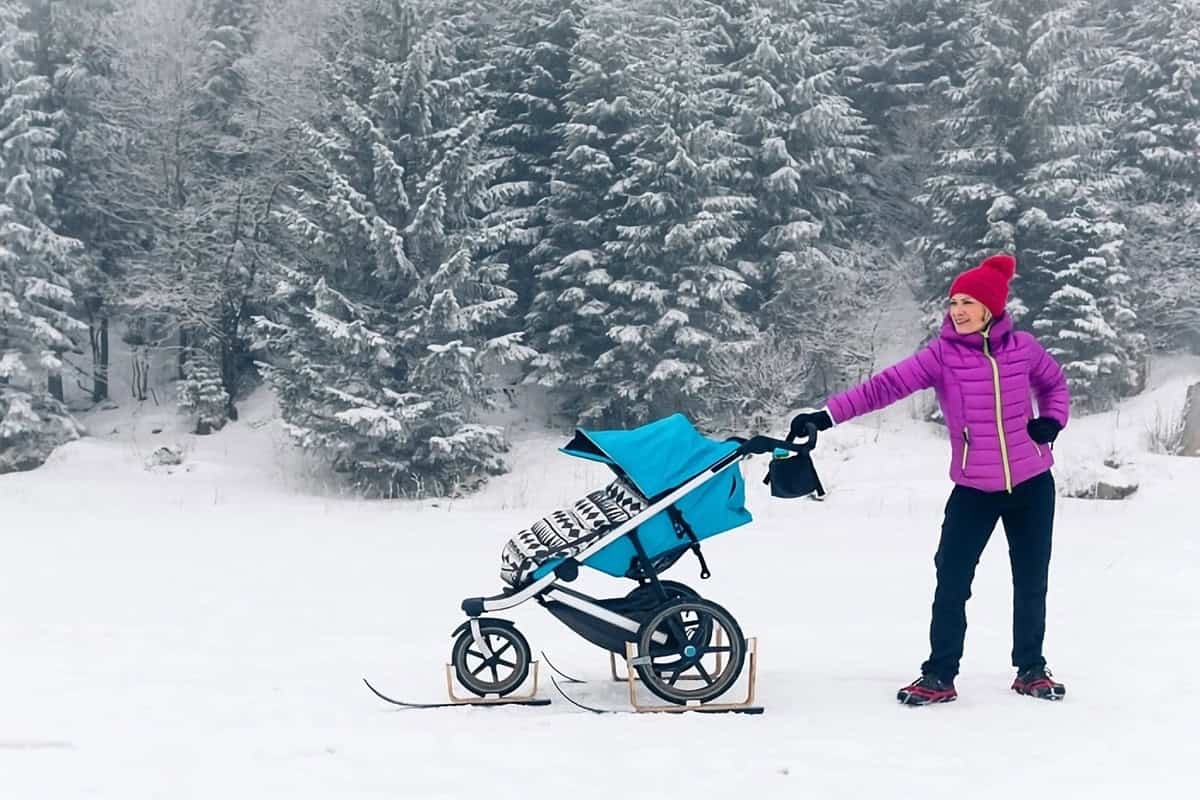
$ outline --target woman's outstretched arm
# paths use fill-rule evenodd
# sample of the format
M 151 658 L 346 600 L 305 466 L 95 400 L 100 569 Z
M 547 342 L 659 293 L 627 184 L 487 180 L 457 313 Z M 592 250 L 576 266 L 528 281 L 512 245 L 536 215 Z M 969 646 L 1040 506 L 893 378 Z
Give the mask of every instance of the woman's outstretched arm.
M 826 407 L 834 423 L 838 424 L 858 416 L 886 407 L 920 390 L 932 387 L 941 381 L 942 366 L 937 338 L 917 353 L 883 370 L 866 381 L 828 399 Z

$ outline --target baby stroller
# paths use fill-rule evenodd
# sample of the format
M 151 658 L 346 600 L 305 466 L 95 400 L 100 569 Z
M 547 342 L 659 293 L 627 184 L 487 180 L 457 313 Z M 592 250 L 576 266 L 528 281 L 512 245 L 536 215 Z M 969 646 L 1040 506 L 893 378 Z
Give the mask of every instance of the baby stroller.
M 709 577 L 700 541 L 750 522 L 739 461 L 752 455 L 775 452 L 766 481 L 775 496 L 796 497 L 823 491 L 809 455 L 816 443 L 816 429 L 810 427 L 804 442 L 759 436 L 716 441 L 699 434 L 684 416 L 676 414 L 633 430 L 579 431 L 559 452 L 607 464 L 617 476 L 612 483 L 518 533 L 503 549 L 501 576 L 507 586 L 498 596 L 465 598 L 461 606 L 469 619 L 455 630 L 450 663 L 460 684 L 478 697 L 509 695 L 525 682 L 533 659 L 529 644 L 511 621 L 484 615 L 507 610 L 533 599 L 590 643 L 627 658 L 641 683 L 653 694 L 673 704 L 708 703 L 736 683 L 747 656 L 747 642 L 734 615 L 686 585 L 659 577 L 689 550 L 699 559 L 702 579 Z M 636 581 L 638 585 L 622 597 L 596 599 L 566 586 L 578 577 L 581 566 Z

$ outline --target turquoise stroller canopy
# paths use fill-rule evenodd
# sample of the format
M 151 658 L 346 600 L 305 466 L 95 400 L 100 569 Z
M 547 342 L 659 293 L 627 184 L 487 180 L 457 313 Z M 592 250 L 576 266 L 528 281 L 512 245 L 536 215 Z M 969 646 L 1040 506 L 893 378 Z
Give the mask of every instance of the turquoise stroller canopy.
M 572 440 L 560 450 L 566 454 L 607 464 L 649 500 L 678 487 L 739 449 L 739 442 L 712 440 L 699 433 L 684 415 L 676 414 L 634 429 L 594 431 L 578 429 Z M 751 522 L 753 517 L 745 507 L 745 489 L 739 466 L 734 465 L 688 493 L 674 504 L 699 540 Z M 665 510 L 639 525 L 638 536 L 650 559 L 691 544 L 690 539 L 679 537 Z M 626 576 L 636 551 L 626 536 L 582 562 L 588 566 L 618 577 Z M 542 566 L 534 577 L 540 577 L 554 567 L 557 561 Z
M 646 498 L 651 499 L 669 489 L 675 488 L 738 449 L 739 445 L 736 441 L 722 442 L 711 440 L 700 434 L 683 414 L 676 414 L 631 430 L 590 431 L 578 429 L 573 439 L 559 451 L 570 455 L 602 462 L 618 468 L 618 473 L 626 476 Z

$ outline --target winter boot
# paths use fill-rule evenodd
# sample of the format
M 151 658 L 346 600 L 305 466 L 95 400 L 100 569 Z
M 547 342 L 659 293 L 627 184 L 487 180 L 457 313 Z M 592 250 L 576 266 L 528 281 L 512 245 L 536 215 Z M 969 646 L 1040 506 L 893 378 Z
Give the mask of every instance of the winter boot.
M 1043 666 L 1020 670 L 1011 688 L 1017 693 L 1047 700 L 1062 700 L 1065 696 L 1066 690 L 1064 685 L 1053 680 L 1050 671 Z
M 916 706 L 954 701 L 957 697 L 957 693 L 952 683 L 945 682 L 935 676 L 926 674 L 900 690 L 897 695 L 898 701 L 905 705 Z

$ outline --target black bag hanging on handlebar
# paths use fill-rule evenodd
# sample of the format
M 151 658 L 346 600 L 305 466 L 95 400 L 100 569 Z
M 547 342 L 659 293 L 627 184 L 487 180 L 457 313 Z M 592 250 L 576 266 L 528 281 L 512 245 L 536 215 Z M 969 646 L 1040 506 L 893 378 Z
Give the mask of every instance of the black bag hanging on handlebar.
M 800 452 L 778 449 L 774 453 L 767 473 L 762 482 L 770 486 L 772 496 L 782 498 L 796 498 L 815 493 L 818 498 L 824 497 L 825 493 L 810 454 L 812 441 L 814 437 L 810 437 L 810 444 Z M 788 434 L 787 441 L 792 444 L 796 437 L 792 434 Z

